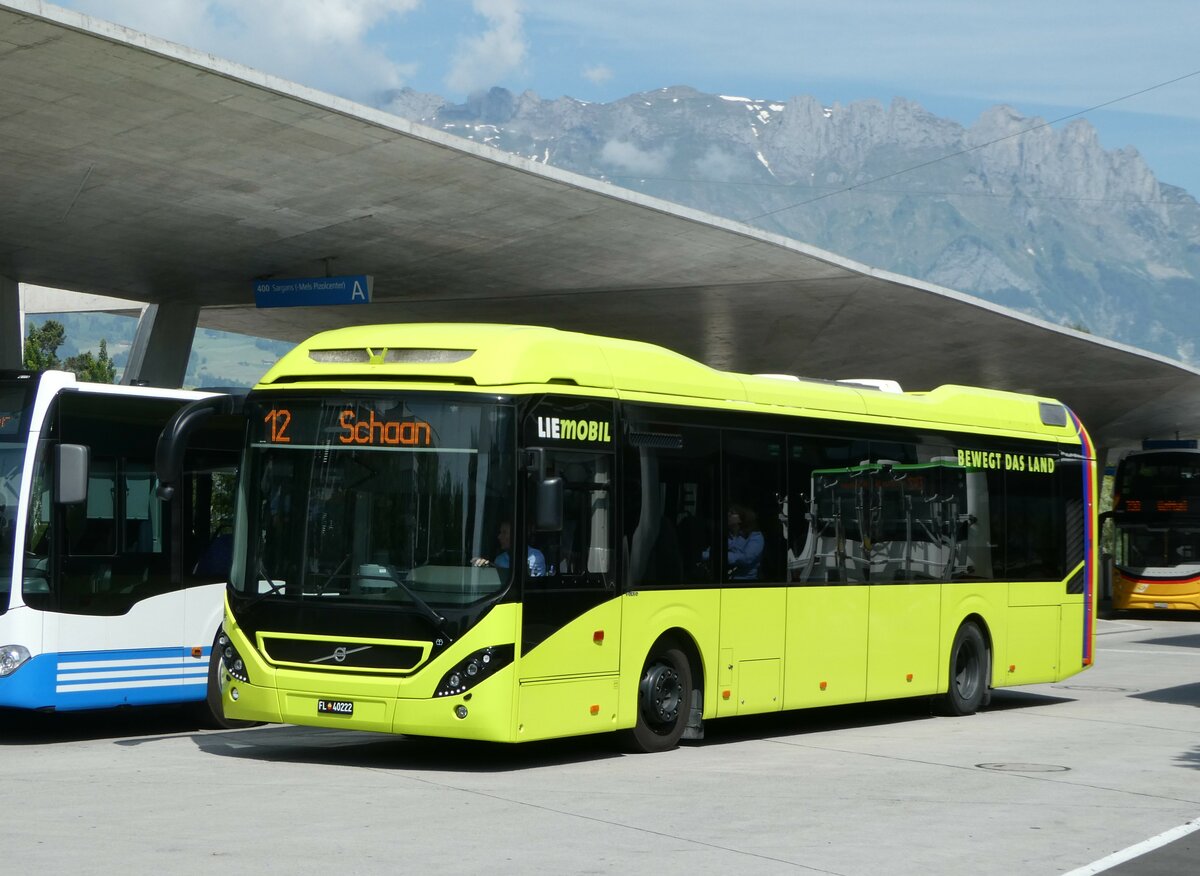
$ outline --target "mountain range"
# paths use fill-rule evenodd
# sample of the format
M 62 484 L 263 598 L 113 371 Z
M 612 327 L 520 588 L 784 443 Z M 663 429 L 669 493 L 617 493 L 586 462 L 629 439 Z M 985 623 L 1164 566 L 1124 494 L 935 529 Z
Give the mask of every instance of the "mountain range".
M 936 115 L 907 99 L 826 104 L 809 95 L 775 100 L 709 94 L 678 85 L 601 104 L 492 89 L 461 104 L 407 89 L 386 94 L 382 108 L 408 119 L 550 165 L 793 238 L 868 265 L 945 286 L 1051 321 L 1195 364 L 1200 362 L 1200 205 L 1187 191 L 1158 180 L 1135 148 L 1105 149 L 1091 124 L 1081 118 L 1057 127 L 1006 106 L 991 107 L 968 127 Z

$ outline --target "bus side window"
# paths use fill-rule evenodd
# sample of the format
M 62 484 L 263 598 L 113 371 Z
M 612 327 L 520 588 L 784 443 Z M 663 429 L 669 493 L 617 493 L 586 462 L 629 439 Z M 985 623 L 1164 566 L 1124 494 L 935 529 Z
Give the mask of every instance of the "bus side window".
M 185 585 L 222 581 L 226 580 L 229 574 L 232 557 L 233 508 L 236 474 L 232 469 L 211 471 L 192 471 L 187 474 L 182 507 L 183 519 L 183 546 L 182 569 Z
M 123 550 L 130 553 L 161 554 L 165 551 L 163 519 L 164 507 L 155 494 L 156 481 L 151 464 L 144 462 L 130 462 L 125 467 L 123 478 L 125 493 L 125 512 L 123 522 Z
M 545 588 L 573 588 L 610 587 L 613 583 L 612 544 L 612 481 L 613 459 L 612 454 L 568 451 L 555 451 L 546 453 L 547 474 L 563 478 L 564 485 L 563 529 L 557 532 L 529 532 L 528 547 L 539 553 L 544 575 L 527 578 L 527 586 Z M 532 520 L 534 495 L 531 488 L 527 519 Z
M 1066 573 L 1066 517 L 1060 512 L 1061 498 L 1058 494 L 1058 477 L 1053 473 L 1009 470 L 1005 472 L 1005 510 L 1008 521 L 1020 521 L 1020 525 L 1007 527 L 1005 548 L 1006 566 L 1005 577 L 1013 581 L 1045 581 L 1062 579 Z
M 116 551 L 116 501 L 117 497 L 116 460 L 111 458 L 93 457 L 90 463 L 88 475 L 88 493 L 86 501 L 66 508 L 66 533 L 68 554 L 75 556 L 113 556 Z
M 867 506 L 869 487 L 874 468 L 860 464 L 870 456 L 866 441 L 802 435 L 788 437 L 788 498 L 787 574 L 789 581 L 814 584 L 865 583 L 867 572 L 863 530 L 867 523 L 864 513 Z
M 632 588 L 647 586 L 712 585 L 715 580 L 715 569 L 720 568 L 725 542 L 724 525 L 717 526 L 719 433 L 711 429 L 677 425 L 633 424 L 628 435 L 625 462 L 624 536 L 629 570 L 627 585 Z
M 779 434 L 726 431 L 723 436 L 723 488 L 726 528 L 724 532 L 726 555 L 722 568 L 724 580 L 734 582 L 769 582 L 780 583 L 785 581 L 785 541 L 789 526 L 784 473 L 786 458 L 784 454 L 784 437 Z

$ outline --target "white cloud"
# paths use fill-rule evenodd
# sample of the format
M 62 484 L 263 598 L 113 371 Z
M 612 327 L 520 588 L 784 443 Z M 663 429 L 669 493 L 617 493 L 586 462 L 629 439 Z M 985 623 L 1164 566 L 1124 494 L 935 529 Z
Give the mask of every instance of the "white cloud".
M 656 149 L 642 149 L 630 142 L 619 140 L 610 140 L 602 147 L 600 158 L 602 162 L 618 169 L 639 175 L 649 175 L 661 173 L 665 171 L 673 154 L 673 147 L 667 146 Z
M 731 153 L 715 145 L 710 145 L 703 156 L 694 163 L 696 179 L 707 181 L 722 182 L 730 181 L 739 177 L 747 177 L 744 159 L 740 159 Z
M 454 91 L 468 93 L 499 84 L 507 75 L 520 68 L 526 57 L 529 48 L 524 33 L 519 0 L 474 0 L 473 5 L 477 13 L 487 19 L 488 27 L 482 34 L 463 40 L 454 56 L 451 69 L 446 78 L 446 85 Z
M 413 64 L 395 60 L 368 39 L 372 30 L 414 10 L 422 0 L 154 0 L 73 0 L 72 7 L 85 13 L 223 57 L 256 69 L 361 101 L 380 90 L 402 86 L 415 69 Z
M 622 70 L 622 78 L 641 76 L 644 88 L 655 87 L 647 69 L 657 70 L 661 85 L 704 79 L 712 91 L 731 87 L 751 73 L 758 82 L 779 82 L 777 93 L 754 95 L 779 99 L 802 93 L 827 93 L 830 83 L 846 83 L 886 101 L 893 95 L 933 94 L 1015 105 L 1030 103 L 1081 108 L 1195 71 L 1195 35 L 1200 27 L 1200 4 L 1166 0 L 1092 0 L 1088 4 L 1017 0 L 1002 3 L 964 3 L 959 0 L 911 0 L 905 4 L 883 0 L 753 0 L 744 4 L 722 0 L 612 0 L 568 3 L 561 0 L 525 0 L 530 21 L 540 20 L 556 33 L 583 34 Z M 1120 111 L 1200 118 L 1199 77 L 1116 105 Z
M 583 77 L 596 85 L 600 85 L 611 80 L 614 75 L 613 71 L 607 65 L 601 64 L 587 66 L 582 72 Z

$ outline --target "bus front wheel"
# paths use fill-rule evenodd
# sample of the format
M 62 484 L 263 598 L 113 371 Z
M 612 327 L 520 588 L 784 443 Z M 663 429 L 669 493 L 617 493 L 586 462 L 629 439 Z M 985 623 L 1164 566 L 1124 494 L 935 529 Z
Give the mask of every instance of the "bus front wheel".
M 941 713 L 952 716 L 962 716 L 974 714 L 985 702 L 987 697 L 989 655 L 984 636 L 975 623 L 964 623 L 957 632 L 950 653 L 948 690 L 941 701 Z
M 690 663 L 684 651 L 674 642 L 664 641 L 655 646 L 646 660 L 639 684 L 637 718 L 628 740 L 631 750 L 650 753 L 669 750 L 676 747 L 683 734 L 688 722 L 692 690 L 692 673 Z

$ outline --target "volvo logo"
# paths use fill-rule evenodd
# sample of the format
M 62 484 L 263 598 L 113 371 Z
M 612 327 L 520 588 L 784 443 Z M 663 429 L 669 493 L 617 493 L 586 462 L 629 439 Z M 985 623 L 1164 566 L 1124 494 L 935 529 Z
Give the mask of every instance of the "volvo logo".
M 354 648 L 349 648 L 345 646 L 339 646 L 334 649 L 332 653 L 322 657 L 312 659 L 309 663 L 320 663 L 329 661 L 333 661 L 339 664 L 344 663 L 349 655 L 370 649 L 373 646 L 362 646 Z

